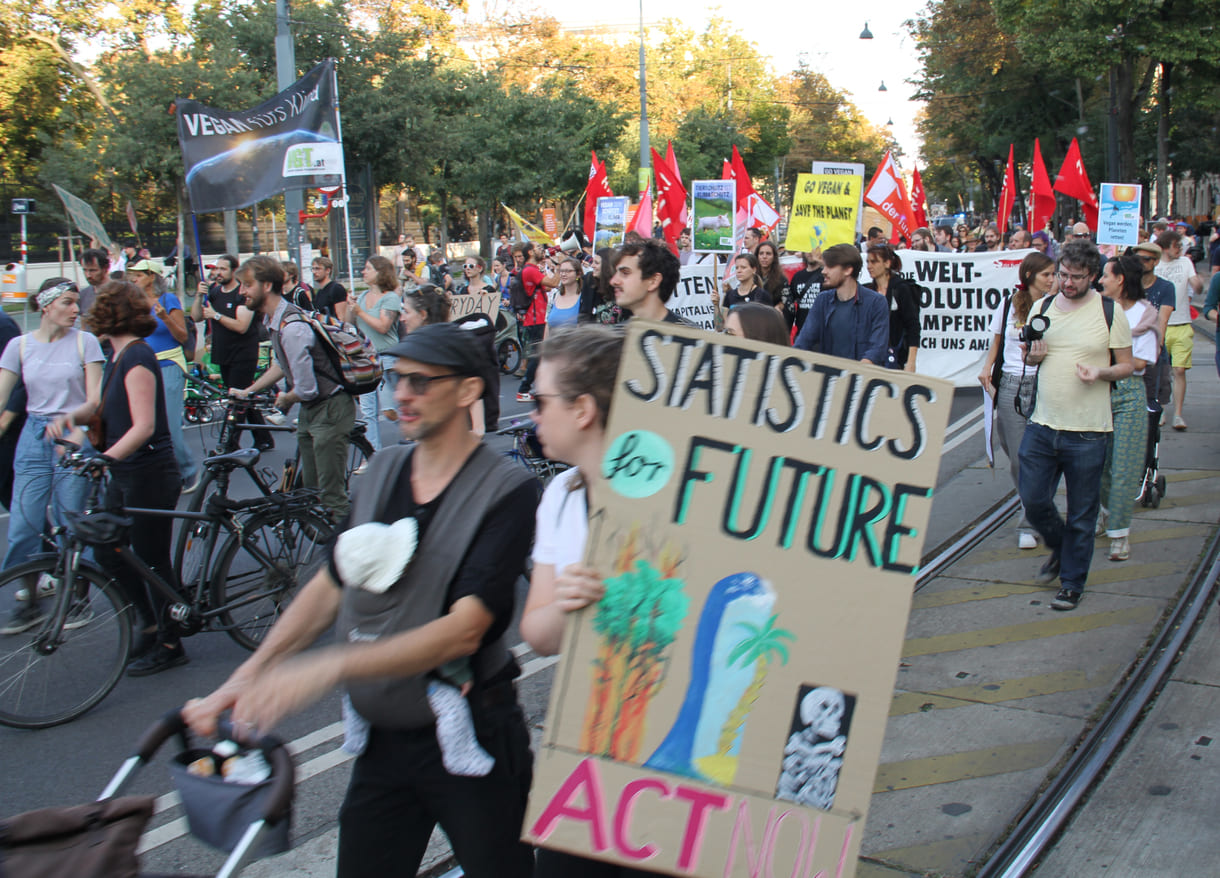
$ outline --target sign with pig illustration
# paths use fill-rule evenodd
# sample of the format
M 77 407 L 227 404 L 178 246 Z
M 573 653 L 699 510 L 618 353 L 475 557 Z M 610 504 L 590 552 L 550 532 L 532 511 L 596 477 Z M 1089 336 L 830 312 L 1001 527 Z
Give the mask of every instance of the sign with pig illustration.
M 632 320 L 616 384 L 600 478 L 591 485 L 587 564 L 602 573 L 606 597 L 571 618 L 555 680 L 524 831 L 531 843 L 663 874 L 731 878 L 773 875 L 838 878 L 853 875 L 880 754 L 953 391 L 944 381 L 678 326 Z
M 741 239 L 745 229 L 740 228 L 736 210 L 736 183 L 732 180 L 692 181 L 692 212 L 690 218 L 692 233 L 692 249 L 696 252 L 730 254 L 735 253 L 735 243 Z

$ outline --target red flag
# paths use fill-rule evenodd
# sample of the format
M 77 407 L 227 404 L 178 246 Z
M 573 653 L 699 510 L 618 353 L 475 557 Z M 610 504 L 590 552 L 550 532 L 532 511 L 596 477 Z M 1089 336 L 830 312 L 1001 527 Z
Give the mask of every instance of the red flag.
M 755 192 L 751 182 L 750 177 L 739 152 L 735 144 L 732 147 L 732 152 L 730 164 L 733 176 L 737 182 L 736 193 L 738 210 L 746 210 L 749 196 Z
M 913 174 L 911 196 L 913 214 L 917 227 L 929 227 L 926 205 L 926 196 L 919 171 L 916 165 Z
M 999 205 L 997 224 L 1001 239 L 1005 236 L 1009 220 L 1015 200 L 1016 186 L 1014 163 L 1014 148 L 1011 143 Z
M 684 191 L 685 191 L 675 153 L 673 148 L 672 141 L 667 141 L 667 148 L 666 163 L 672 171 L 679 185 L 683 186 Z M 687 226 L 689 221 L 689 207 L 685 198 L 684 200 L 680 218 L 680 222 L 683 227 Z
M 1029 227 L 1031 231 L 1042 230 L 1055 210 L 1056 202 L 1054 191 L 1045 167 L 1040 149 L 1040 142 L 1036 137 L 1034 148 L 1032 178 L 1029 209 L 1030 219 Z
M 633 230 L 639 233 L 645 239 L 653 237 L 653 216 L 651 186 L 641 194 L 641 201 L 628 230 Z
M 672 141 L 667 141 L 667 146 L 666 163 L 672 171 L 675 178 L 680 185 L 682 185 L 682 180 L 675 153 L 673 148 Z
M 612 197 L 613 193 L 608 185 L 604 163 L 600 163 L 594 151 L 586 190 L 586 199 L 584 219 L 584 230 L 587 241 L 593 241 L 596 228 L 596 208 L 598 197 Z
M 915 220 L 905 185 L 889 151 L 885 157 L 867 186 L 863 197 L 865 202 L 876 209 L 893 224 L 892 241 L 896 241 L 899 236 L 911 240 Z
M 1098 203 L 1092 187 L 1085 171 L 1081 154 L 1077 140 L 1073 138 L 1054 185 L 1054 190 L 1081 201 L 1086 223 L 1090 229 L 1096 231 L 1097 227 Z
M 722 160 L 723 163 L 722 168 L 722 180 L 728 180 L 734 178 L 732 167 L 728 160 Z
M 656 219 L 661 224 L 665 239 L 673 252 L 677 253 L 676 242 L 685 223 L 687 192 L 677 174 L 667 160 L 661 158 L 654 148 L 652 149 L 653 169 L 657 187 Z

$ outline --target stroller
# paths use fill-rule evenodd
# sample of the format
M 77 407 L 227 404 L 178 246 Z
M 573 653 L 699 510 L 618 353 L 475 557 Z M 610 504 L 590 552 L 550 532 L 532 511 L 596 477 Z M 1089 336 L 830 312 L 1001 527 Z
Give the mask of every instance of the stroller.
M 1155 411 L 1149 409 L 1148 414 L 1149 420 L 1144 475 L 1136 501 L 1145 508 L 1157 508 L 1166 494 L 1167 485 L 1165 477 L 1159 473 L 1159 454 L 1161 407 L 1155 404 Z
M 153 796 L 117 797 L 166 740 L 177 735 L 183 750 L 172 758 L 171 767 L 192 835 L 230 854 L 217 876 L 223 878 L 237 875 L 254 859 L 287 850 L 295 772 L 290 756 L 280 740 L 267 736 L 253 743 L 237 738 L 226 721 L 220 724 L 221 737 L 236 743 L 243 751 L 260 751 L 270 769 L 270 776 L 257 784 L 229 783 L 218 777 L 200 777 L 188 772 L 186 766 L 211 752 L 192 748 L 180 713 L 174 709 L 143 734 L 134 754 L 128 757 L 94 804 L 29 812 L 0 822 L 0 875 L 86 875 L 158 878 L 150 873 L 137 873 L 136 848 L 145 825 L 153 814 Z

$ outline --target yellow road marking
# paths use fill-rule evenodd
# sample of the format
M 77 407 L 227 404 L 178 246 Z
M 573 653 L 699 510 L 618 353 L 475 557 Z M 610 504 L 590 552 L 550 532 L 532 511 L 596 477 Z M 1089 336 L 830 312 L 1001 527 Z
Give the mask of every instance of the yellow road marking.
M 1160 474 L 1164 476 L 1167 482 L 1182 482 L 1199 480 L 1220 477 L 1220 471 L 1203 470 L 1172 472 L 1161 470 Z
M 1138 544 L 1206 535 L 1213 529 L 1205 525 L 1183 525 L 1180 526 L 1150 530 L 1134 530 L 1128 540 L 1133 544 Z M 1016 547 L 971 553 L 966 560 L 971 567 L 997 562 L 1025 558 L 1032 560 L 1046 557 L 1049 553 L 1043 546 L 1036 550 L 1022 550 Z M 1109 540 L 1105 537 L 1099 537 L 1095 544 L 1108 548 Z
M 1083 632 L 1111 626 L 1151 622 L 1160 615 L 1161 608 L 1151 603 L 1132 608 L 1088 614 L 1058 615 L 1038 621 L 920 638 L 911 638 L 906 641 L 902 655 L 907 658 L 1051 637 L 1066 634 Z
M 884 764 L 879 768 L 874 789 L 875 793 L 900 790 L 1027 770 L 1047 765 L 1058 753 L 1065 741 L 1062 737 L 1045 740 L 984 748 L 939 756 L 920 758 Z
M 916 594 L 912 601 L 912 610 L 936 608 L 974 601 L 1006 597 L 1015 594 L 1027 594 L 1048 591 L 1046 586 L 1033 586 L 1010 583 L 999 583 L 933 592 L 931 593 L 923 592 Z
M 926 692 L 895 692 L 889 716 L 898 716 L 935 709 L 954 709 L 978 703 L 993 704 L 1043 695 L 1094 688 L 1112 680 L 1120 669 L 1118 665 L 1109 665 L 1091 671 L 1069 670 L 996 681 L 992 683 L 952 687 Z
M 1186 508 L 1220 501 L 1220 493 L 1213 492 L 1179 496 L 1181 497 L 1169 496 L 1162 500 L 1159 507 L 1160 510 L 1176 508 Z M 1137 507 L 1134 515 L 1149 514 L 1157 510 Z
M 1189 568 L 1189 562 L 1154 562 L 1139 564 L 1106 562 L 1106 566 L 1101 567 L 1097 564 L 1092 565 L 1085 588 L 1103 584 L 1109 584 L 1149 579 L 1170 574 L 1185 574 Z

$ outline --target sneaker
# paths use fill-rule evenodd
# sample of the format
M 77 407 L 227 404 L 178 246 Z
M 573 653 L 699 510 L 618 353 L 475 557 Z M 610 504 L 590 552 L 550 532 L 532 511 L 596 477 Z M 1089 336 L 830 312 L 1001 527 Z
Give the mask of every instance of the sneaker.
M 1187 431 L 1187 424 L 1181 416 L 1175 415 L 1173 419 L 1173 429 L 1176 431 Z
M 516 402 L 533 402 L 535 398 L 531 392 L 518 392 L 516 395 Z
M 48 573 L 44 573 L 40 575 L 36 588 L 36 594 L 39 599 L 50 597 L 56 593 L 58 581 Z M 30 600 L 28 588 L 21 588 L 14 595 L 15 601 L 24 602 Z
M 14 609 L 6 623 L 0 629 L 0 635 L 15 635 L 33 628 L 46 618 L 46 613 L 38 603 L 27 603 Z
M 370 462 L 366 460 L 358 467 L 352 471 L 352 475 L 355 476 L 364 474 L 367 470 L 369 466 Z
M 1031 533 L 1027 531 L 1020 531 L 1018 538 L 1018 548 L 1025 550 L 1037 548 L 1037 538 Z
M 127 675 L 133 677 L 150 676 L 188 663 L 189 659 L 180 642 L 172 646 L 160 643 L 146 654 L 128 664 L 127 669 Z
M 1081 592 L 1070 590 L 1066 588 L 1061 588 L 1050 605 L 1052 609 L 1060 611 L 1069 611 L 1075 609 L 1078 605 L 1081 598 Z
M 1130 550 L 1128 537 L 1116 537 L 1111 540 L 1109 558 L 1110 561 L 1125 561 L 1129 559 Z
M 181 494 L 184 495 L 191 494 L 199 488 L 201 481 L 201 475 L 202 469 L 198 469 L 194 476 L 188 479 L 183 479 Z
M 1058 578 L 1060 570 L 1060 560 L 1058 554 L 1052 554 L 1040 569 L 1034 578 L 1034 581 L 1041 584 L 1047 584 L 1051 583 Z
M 65 630 L 74 630 L 85 626 L 94 619 L 94 614 L 90 601 L 86 598 L 82 598 L 75 601 L 69 610 L 65 619 L 64 626 Z

